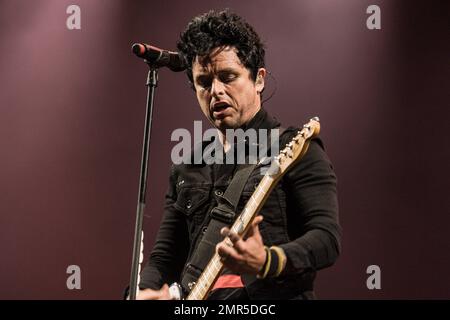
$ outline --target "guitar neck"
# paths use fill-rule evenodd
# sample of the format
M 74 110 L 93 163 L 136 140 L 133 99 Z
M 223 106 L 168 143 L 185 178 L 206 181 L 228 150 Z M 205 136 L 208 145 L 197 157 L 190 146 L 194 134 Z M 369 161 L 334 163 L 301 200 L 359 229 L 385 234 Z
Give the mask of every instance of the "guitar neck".
M 264 204 L 271 191 L 280 177 L 275 178 L 266 174 L 257 187 L 243 210 L 230 229 L 243 237 L 250 227 L 252 222 L 256 215 Z M 204 300 L 214 285 L 216 280 L 220 275 L 224 267 L 222 263 L 219 255 L 215 253 L 186 299 L 187 300 Z M 226 237 L 227 242 L 232 245 L 231 241 Z

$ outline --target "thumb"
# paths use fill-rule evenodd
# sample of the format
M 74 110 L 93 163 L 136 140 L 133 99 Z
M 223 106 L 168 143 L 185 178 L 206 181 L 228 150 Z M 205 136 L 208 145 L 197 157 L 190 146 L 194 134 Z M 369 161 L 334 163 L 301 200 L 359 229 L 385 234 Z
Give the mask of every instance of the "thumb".
M 170 293 L 169 291 L 169 287 L 167 283 L 166 283 L 160 288 L 159 293 L 158 301 L 159 300 L 167 300 L 171 299 Z
M 165 283 L 160 289 L 159 291 L 163 292 L 169 290 L 169 287 L 167 283 Z

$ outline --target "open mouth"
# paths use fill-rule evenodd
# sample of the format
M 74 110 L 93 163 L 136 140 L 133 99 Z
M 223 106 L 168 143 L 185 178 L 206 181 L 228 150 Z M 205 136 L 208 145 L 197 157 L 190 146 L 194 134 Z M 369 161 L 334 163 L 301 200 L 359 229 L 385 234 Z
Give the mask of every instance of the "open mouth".
M 213 105 L 212 109 L 213 115 L 215 118 L 221 118 L 225 116 L 226 111 L 230 106 L 228 103 L 224 102 L 217 102 Z
M 214 112 L 218 112 L 224 110 L 230 106 L 228 103 L 224 102 L 217 102 L 215 103 L 214 104 L 212 110 Z

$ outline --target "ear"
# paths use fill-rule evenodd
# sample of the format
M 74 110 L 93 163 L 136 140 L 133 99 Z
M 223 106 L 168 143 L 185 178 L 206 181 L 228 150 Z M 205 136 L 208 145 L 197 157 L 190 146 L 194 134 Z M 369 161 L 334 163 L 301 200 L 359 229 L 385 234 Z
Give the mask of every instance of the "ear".
M 255 87 L 258 94 L 262 93 L 262 92 L 264 89 L 265 83 L 266 69 L 264 68 L 260 68 L 258 71 L 257 76 L 255 82 Z

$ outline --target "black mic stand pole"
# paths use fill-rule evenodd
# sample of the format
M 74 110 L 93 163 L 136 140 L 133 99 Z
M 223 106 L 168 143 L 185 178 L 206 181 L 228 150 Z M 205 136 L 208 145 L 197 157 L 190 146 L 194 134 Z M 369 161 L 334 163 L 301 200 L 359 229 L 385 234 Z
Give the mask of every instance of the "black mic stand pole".
M 143 218 L 146 199 L 147 178 L 149 153 L 151 131 L 154 100 L 155 90 L 157 86 L 158 76 L 157 67 L 153 66 L 147 62 L 150 68 L 147 78 L 146 85 L 148 88 L 145 120 L 144 129 L 144 134 L 142 151 L 141 164 L 138 199 L 137 206 L 135 230 L 133 249 L 131 276 L 130 282 L 129 297 L 130 300 L 135 300 L 136 296 L 140 263 L 142 232 Z

